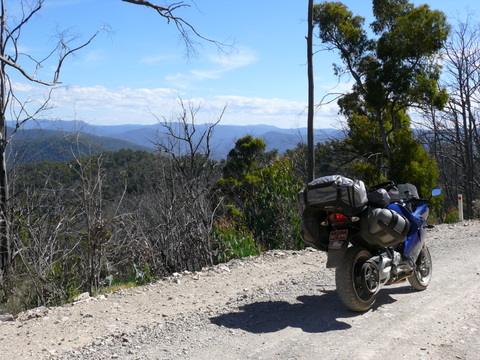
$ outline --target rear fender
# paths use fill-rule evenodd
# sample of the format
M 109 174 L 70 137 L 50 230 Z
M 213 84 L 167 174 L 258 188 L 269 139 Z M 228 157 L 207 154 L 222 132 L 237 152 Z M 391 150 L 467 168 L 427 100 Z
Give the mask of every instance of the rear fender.
M 330 243 L 327 252 L 327 262 L 326 267 L 329 268 L 337 268 L 341 266 L 343 258 L 347 249 L 349 244 L 349 240 L 343 240 L 342 243 L 341 247 L 336 246 L 334 247 L 331 241 Z

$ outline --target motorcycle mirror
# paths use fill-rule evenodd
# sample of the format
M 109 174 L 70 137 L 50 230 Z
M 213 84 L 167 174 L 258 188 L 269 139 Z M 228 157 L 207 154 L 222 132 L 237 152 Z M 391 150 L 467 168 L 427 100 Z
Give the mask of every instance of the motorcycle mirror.
M 441 194 L 442 192 L 442 190 L 440 189 L 433 189 L 432 192 L 432 196 L 437 196 Z

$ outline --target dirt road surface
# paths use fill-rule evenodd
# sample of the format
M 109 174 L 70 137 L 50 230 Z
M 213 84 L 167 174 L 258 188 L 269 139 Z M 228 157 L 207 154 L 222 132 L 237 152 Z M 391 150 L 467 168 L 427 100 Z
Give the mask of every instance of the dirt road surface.
M 326 254 L 313 250 L 268 252 L 258 257 L 234 261 L 195 273 L 178 274 L 151 285 L 92 298 L 57 308 L 41 308 L 21 314 L 16 320 L 0 322 L 0 360 L 49 359 L 193 359 L 197 360 L 228 359 L 256 359 L 261 360 L 296 359 L 373 359 L 396 360 L 400 359 L 443 360 L 455 359 L 480 360 L 480 222 L 467 222 L 454 225 L 440 225 L 429 231 L 428 243 L 433 259 L 433 279 L 427 290 L 418 293 L 405 282 L 382 289 L 373 309 L 365 313 L 352 313 L 342 305 L 335 291 L 334 271 L 325 268 Z

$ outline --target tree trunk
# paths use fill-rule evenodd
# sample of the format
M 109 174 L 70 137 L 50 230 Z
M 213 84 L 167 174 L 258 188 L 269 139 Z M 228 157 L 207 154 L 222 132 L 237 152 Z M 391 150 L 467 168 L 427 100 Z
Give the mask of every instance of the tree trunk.
M 7 208 L 7 203 L 9 195 L 6 161 L 6 148 L 7 144 L 6 123 L 7 89 L 6 88 L 7 76 L 5 70 L 5 62 L 0 63 L 0 238 L 0 272 L 4 274 L 9 272 L 11 264 L 11 245 L 9 227 L 9 218 Z M 1 10 L 0 19 L 1 23 L 0 36 L 0 55 L 4 58 L 5 52 L 5 20 L 6 14 L 4 6 L 4 0 L 1 0 Z
M 313 64 L 313 0 L 309 0 L 308 9 L 308 25 L 307 46 L 308 78 L 308 109 L 307 128 L 308 132 L 307 137 L 307 151 L 308 165 L 307 178 L 308 182 L 312 181 L 315 176 L 315 167 L 314 144 L 314 87 Z
M 0 272 L 4 274 L 8 274 L 11 264 L 11 247 L 9 227 L 9 219 L 7 207 L 8 193 L 9 193 L 6 166 L 4 139 L 0 139 L 0 154 L 0 230 L 1 234 L 0 247 Z M 2 138 L 4 135 L 4 130 L 2 130 Z

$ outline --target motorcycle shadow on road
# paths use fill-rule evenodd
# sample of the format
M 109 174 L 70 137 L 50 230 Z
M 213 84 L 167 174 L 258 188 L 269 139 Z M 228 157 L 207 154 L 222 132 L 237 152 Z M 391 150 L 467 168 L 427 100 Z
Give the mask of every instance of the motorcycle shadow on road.
M 233 329 L 239 329 L 256 334 L 276 332 L 288 327 L 294 327 L 299 328 L 308 333 L 317 333 L 346 330 L 352 327 L 349 323 L 340 320 L 360 316 L 364 314 L 350 311 L 341 303 L 336 291 L 332 290 L 319 295 L 308 295 L 297 297 L 298 302 L 294 303 L 283 301 L 274 301 L 256 302 L 239 307 L 237 311 L 223 314 L 209 319 L 213 324 Z M 371 311 L 376 311 L 379 307 L 398 301 L 390 295 L 401 294 L 407 294 L 413 291 L 408 286 L 380 290 L 378 298 Z
M 298 302 L 294 303 L 290 303 L 285 301 L 273 301 L 257 302 L 245 305 L 240 307 L 238 312 L 230 312 L 210 319 L 213 324 L 229 328 L 238 329 L 253 333 L 269 333 L 279 331 L 287 327 L 294 327 L 301 328 L 304 332 L 315 333 L 349 329 L 351 325 L 338 319 L 351 317 L 356 315 L 343 307 L 335 291 L 328 291 L 320 295 L 301 296 L 297 298 Z

